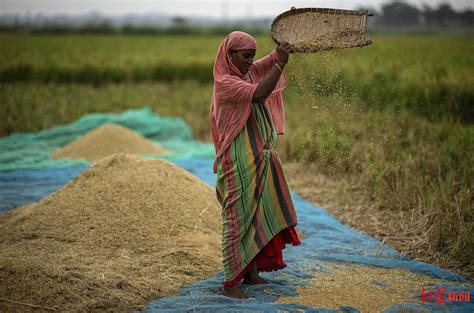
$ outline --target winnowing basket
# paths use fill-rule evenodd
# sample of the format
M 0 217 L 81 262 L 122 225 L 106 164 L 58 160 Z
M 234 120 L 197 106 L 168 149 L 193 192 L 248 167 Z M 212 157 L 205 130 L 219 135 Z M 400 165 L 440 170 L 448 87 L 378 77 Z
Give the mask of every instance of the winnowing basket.
M 371 40 L 365 40 L 365 36 L 364 32 L 366 27 L 368 12 L 349 10 L 322 8 L 292 8 L 291 10 L 284 12 L 276 17 L 273 21 L 271 27 L 271 34 L 274 41 L 278 44 L 284 41 L 289 42 L 292 46 L 294 52 L 300 52 L 304 53 L 353 47 L 360 47 L 372 44 Z

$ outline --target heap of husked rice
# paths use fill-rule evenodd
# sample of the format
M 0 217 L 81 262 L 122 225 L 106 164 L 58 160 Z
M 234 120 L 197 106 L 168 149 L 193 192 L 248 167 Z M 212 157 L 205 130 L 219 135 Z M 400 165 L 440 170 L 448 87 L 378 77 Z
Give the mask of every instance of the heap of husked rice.
M 221 213 L 213 189 L 191 174 L 166 160 L 146 159 L 124 154 L 116 154 L 99 161 L 55 193 L 33 204 L 0 215 L 0 297 L 10 301 L 0 301 L 0 311 L 22 311 L 31 309 L 30 304 L 67 311 L 132 311 L 141 307 L 151 300 L 177 292 L 180 286 L 212 275 L 221 268 Z
M 154 154 L 167 153 L 169 151 L 150 141 L 134 131 L 120 125 L 114 124 L 106 124 L 89 132 L 71 143 L 60 149 L 53 152 L 52 154 L 54 158 L 85 159 L 91 162 L 96 161 L 115 153 L 140 154 Z

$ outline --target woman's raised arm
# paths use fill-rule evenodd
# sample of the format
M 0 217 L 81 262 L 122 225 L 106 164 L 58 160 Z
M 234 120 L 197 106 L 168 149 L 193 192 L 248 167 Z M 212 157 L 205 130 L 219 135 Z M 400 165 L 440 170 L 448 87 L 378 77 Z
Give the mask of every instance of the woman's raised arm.
M 252 101 L 254 102 L 263 103 L 265 100 L 271 93 L 274 89 L 282 73 L 284 66 L 288 63 L 289 54 L 291 50 L 291 45 L 286 42 L 281 42 L 277 49 L 278 56 L 278 60 L 273 67 L 265 79 L 259 83 L 253 95 Z

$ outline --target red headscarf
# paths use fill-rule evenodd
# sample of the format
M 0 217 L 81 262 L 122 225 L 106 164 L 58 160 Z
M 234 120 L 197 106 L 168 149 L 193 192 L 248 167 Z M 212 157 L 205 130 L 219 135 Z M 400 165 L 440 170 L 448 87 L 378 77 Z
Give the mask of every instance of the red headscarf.
M 211 133 L 216 153 L 216 161 L 229 146 L 244 126 L 251 112 L 253 94 L 258 85 L 268 74 L 278 59 L 278 54 L 275 50 L 265 57 L 254 63 L 247 74 L 243 75 L 230 59 L 230 50 L 239 50 L 256 49 L 256 40 L 247 33 L 236 31 L 229 34 L 220 45 L 215 59 L 213 72 L 214 76 L 214 88 L 210 110 Z M 282 91 L 286 86 L 286 78 L 282 74 L 272 94 L 265 100 L 265 104 L 271 113 L 277 134 L 284 134 L 285 126 L 285 120 Z M 214 174 L 217 168 L 215 161 L 214 166 Z

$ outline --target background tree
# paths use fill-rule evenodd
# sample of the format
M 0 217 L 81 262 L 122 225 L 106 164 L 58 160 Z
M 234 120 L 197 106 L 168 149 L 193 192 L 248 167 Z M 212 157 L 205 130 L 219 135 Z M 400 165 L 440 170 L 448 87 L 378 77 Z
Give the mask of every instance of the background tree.
M 382 7 L 382 14 L 379 25 L 380 24 L 387 26 L 416 26 L 420 24 L 421 20 L 421 13 L 419 9 L 403 1 L 395 1 L 390 3 L 386 4 Z

